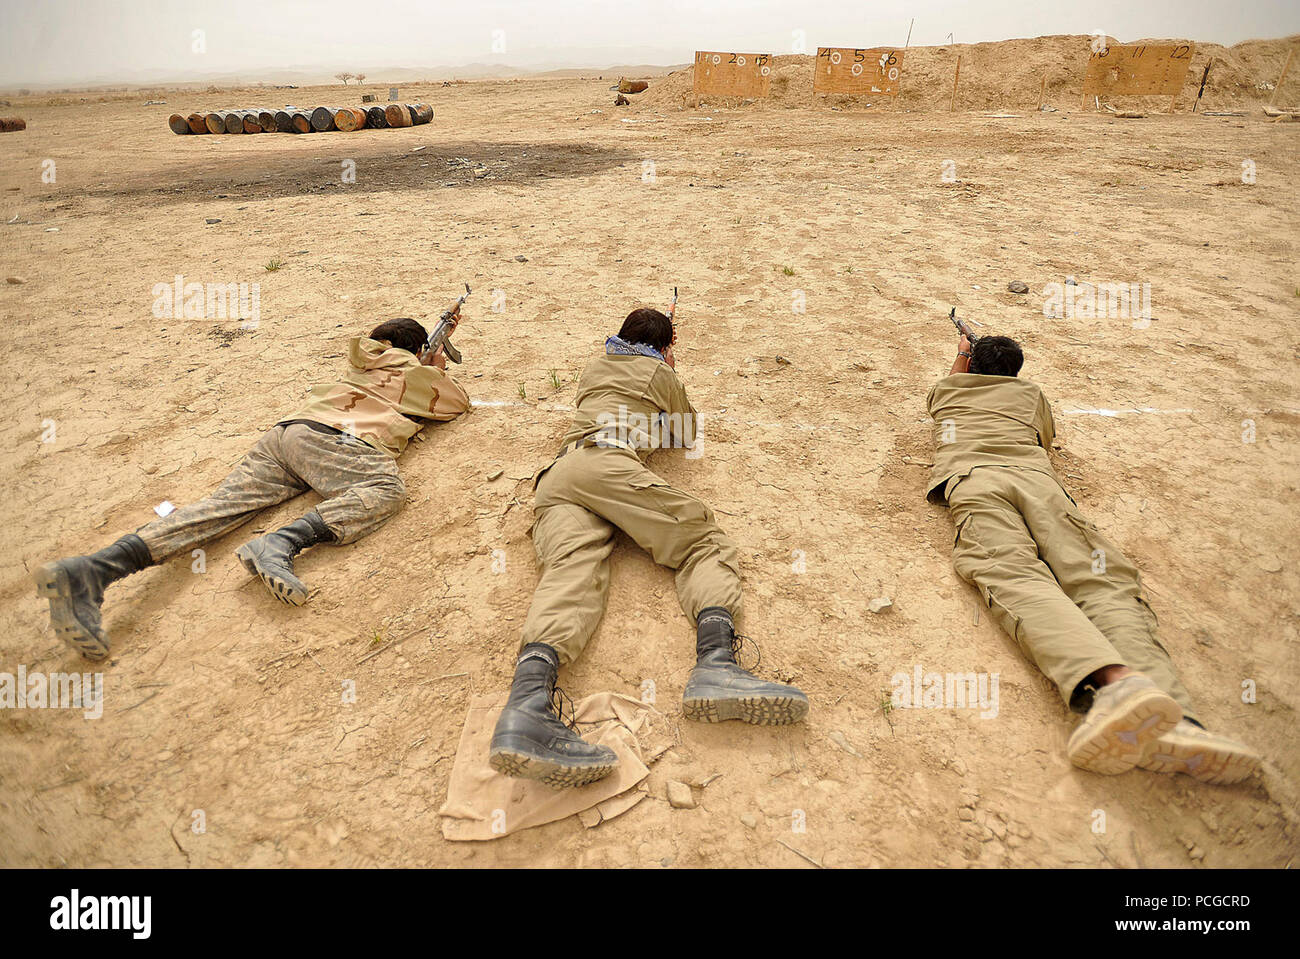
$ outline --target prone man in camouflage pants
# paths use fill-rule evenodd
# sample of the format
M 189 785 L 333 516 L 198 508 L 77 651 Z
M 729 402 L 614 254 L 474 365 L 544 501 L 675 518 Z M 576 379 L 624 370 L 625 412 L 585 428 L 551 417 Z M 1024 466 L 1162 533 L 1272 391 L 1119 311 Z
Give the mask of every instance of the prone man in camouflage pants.
M 405 487 L 394 462 L 426 420 L 448 421 L 467 411 L 470 402 L 463 389 L 446 374 L 443 352 L 425 350 L 427 332 L 415 319 L 401 318 L 382 323 L 366 337 L 354 337 L 349 344 L 350 369 L 340 381 L 313 388 L 308 405 L 267 432 L 212 494 L 148 524 L 96 553 L 46 563 L 36 571 L 38 594 L 48 598 L 55 634 L 90 660 L 106 658 L 110 644 L 101 622 L 103 591 L 112 582 L 219 537 L 250 520 L 256 513 L 312 489 L 324 498 L 314 509 L 284 528 L 249 541 L 237 549 L 236 556 L 280 601 L 297 606 L 307 602 L 308 589 L 294 573 L 293 559 L 301 550 L 322 542 L 347 544 L 373 531 L 395 514 L 405 500 Z

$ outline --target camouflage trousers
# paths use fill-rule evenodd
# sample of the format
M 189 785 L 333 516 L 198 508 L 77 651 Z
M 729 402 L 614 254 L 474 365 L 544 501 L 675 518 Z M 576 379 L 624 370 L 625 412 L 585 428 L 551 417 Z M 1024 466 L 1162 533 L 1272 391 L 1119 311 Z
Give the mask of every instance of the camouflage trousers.
M 340 544 L 351 542 L 375 530 L 397 512 L 405 498 L 405 487 L 393 458 L 349 434 L 321 433 L 304 424 L 272 427 L 209 496 L 150 523 L 137 531 L 155 562 L 212 540 L 247 522 L 260 511 L 312 489 L 324 498 L 315 509 Z

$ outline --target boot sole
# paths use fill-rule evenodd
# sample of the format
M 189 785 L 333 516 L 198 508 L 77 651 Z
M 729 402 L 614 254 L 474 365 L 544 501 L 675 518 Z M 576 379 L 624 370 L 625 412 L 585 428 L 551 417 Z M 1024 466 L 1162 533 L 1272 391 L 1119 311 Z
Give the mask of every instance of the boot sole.
M 1072 734 L 1067 746 L 1067 755 L 1073 764 L 1089 771 L 1107 775 L 1117 775 L 1135 768 L 1154 742 L 1172 729 L 1182 718 L 1182 708 L 1167 694 L 1157 689 L 1149 689 L 1136 694 L 1124 701 L 1109 715 L 1096 722 L 1083 724 Z
M 307 602 L 307 592 L 297 587 L 271 572 L 265 571 L 259 566 L 257 554 L 246 545 L 240 547 L 235 551 L 235 555 L 250 574 L 256 575 L 276 598 L 286 605 L 301 606 Z
M 617 767 L 617 762 L 591 765 L 576 765 L 557 762 L 553 759 L 526 752 L 517 747 L 496 747 L 491 750 L 489 762 L 493 769 L 506 776 L 539 781 L 557 789 L 583 786 L 604 778 Z
M 1237 783 L 1249 777 L 1260 765 L 1260 757 L 1242 744 L 1218 736 L 1208 740 L 1179 736 L 1175 731 L 1153 744 L 1139 765 L 1144 769 L 1162 773 L 1182 773 L 1207 784 L 1224 785 Z
M 790 725 L 803 720 L 807 713 L 809 704 L 807 699 L 798 697 L 757 695 L 746 696 L 697 694 L 683 697 L 683 710 L 685 718 L 693 721 L 711 723 L 738 720 L 752 725 L 769 726 Z
M 92 633 L 79 622 L 75 615 L 70 582 L 67 572 L 54 561 L 40 567 L 34 574 L 38 596 L 49 599 L 51 624 L 57 637 L 88 660 L 100 661 L 108 657 L 109 645 L 106 637 Z

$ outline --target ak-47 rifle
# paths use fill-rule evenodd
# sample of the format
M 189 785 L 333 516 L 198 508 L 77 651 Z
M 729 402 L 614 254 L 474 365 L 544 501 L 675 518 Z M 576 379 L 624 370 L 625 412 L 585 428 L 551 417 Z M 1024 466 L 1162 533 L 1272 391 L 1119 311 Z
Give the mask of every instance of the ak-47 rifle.
M 674 287 L 668 316 L 673 325 L 673 331 L 672 344 L 675 344 L 677 338 L 675 322 L 675 312 L 678 299 L 678 288 Z
M 440 347 L 448 359 L 457 364 L 462 363 L 462 355 L 449 340 L 460 319 L 459 310 L 471 293 L 470 285 L 465 283 L 466 293 L 461 296 L 445 311 L 441 315 L 438 322 L 428 336 L 425 346 L 426 351 L 435 354 Z
M 955 306 L 951 308 L 949 318 L 962 335 L 966 337 L 972 347 L 980 337 L 972 331 L 967 324 L 967 321 L 956 319 Z M 976 320 L 971 322 L 980 325 Z

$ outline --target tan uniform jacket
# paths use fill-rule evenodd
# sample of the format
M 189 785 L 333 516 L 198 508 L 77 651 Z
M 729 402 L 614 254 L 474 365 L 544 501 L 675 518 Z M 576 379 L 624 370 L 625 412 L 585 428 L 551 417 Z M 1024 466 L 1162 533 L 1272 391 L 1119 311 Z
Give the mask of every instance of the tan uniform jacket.
M 968 475 L 972 469 L 982 466 L 1006 466 L 1033 470 L 1047 474 L 1060 484 L 1046 452 L 1056 435 L 1050 405 L 1037 384 L 1014 377 L 961 373 L 943 377 L 927 395 L 927 408 L 935 423 L 936 454 L 927 489 L 927 497 L 931 502 L 946 503 L 947 481 Z
M 469 410 L 469 398 L 463 389 L 442 370 L 421 364 L 412 353 L 366 337 L 354 337 L 349 344 L 349 371 L 339 382 L 312 387 L 308 404 L 288 419 L 306 419 L 325 424 L 357 437 L 373 447 L 395 458 L 403 452 L 409 439 L 424 426 L 414 418 L 441 421 L 451 420 Z
M 597 434 L 617 437 L 636 449 L 643 460 L 655 449 L 673 445 L 693 446 L 696 435 L 696 410 L 688 400 L 684 386 L 673 369 L 653 356 L 606 355 L 589 362 L 579 381 L 574 421 L 564 438 L 563 446 Z

